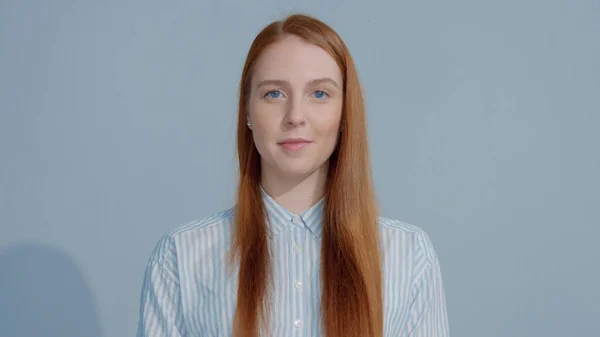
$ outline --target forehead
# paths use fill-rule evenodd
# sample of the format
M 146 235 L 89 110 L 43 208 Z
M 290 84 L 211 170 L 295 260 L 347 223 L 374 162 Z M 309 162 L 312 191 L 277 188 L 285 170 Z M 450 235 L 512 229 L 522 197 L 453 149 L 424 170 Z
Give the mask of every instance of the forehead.
M 288 81 L 293 84 L 300 84 L 312 80 L 316 78 L 329 77 L 341 84 L 342 79 L 342 75 L 338 65 L 332 57 L 323 49 L 313 44 L 307 42 L 296 36 L 289 35 L 268 46 L 261 54 L 257 60 L 253 71 L 252 82 L 254 84 L 264 80 L 276 79 Z

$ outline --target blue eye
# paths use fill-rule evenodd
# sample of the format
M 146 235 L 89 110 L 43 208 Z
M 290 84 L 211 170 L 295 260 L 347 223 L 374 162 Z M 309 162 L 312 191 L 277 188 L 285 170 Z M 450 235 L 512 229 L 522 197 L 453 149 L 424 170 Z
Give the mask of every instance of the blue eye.
M 319 99 L 323 99 L 328 97 L 329 96 L 326 92 L 319 90 L 318 90 L 314 92 L 314 94 L 315 98 Z
M 264 96 L 268 98 L 276 99 L 280 98 L 282 94 L 279 90 L 274 90 L 267 92 L 268 93 Z

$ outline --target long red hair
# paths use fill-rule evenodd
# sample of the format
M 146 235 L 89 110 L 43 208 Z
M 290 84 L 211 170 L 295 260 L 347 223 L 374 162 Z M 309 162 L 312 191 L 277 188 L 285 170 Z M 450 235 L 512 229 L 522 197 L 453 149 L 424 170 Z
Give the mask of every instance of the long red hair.
M 353 60 L 344 42 L 334 30 L 324 23 L 310 16 L 296 14 L 267 25 L 257 36 L 250 47 L 241 76 L 238 113 L 237 146 L 239 165 L 239 178 L 231 259 L 237 258 L 239 263 L 239 280 L 236 310 L 233 325 L 233 336 L 238 337 L 256 337 L 267 324 L 270 311 L 267 294 L 271 289 L 271 262 L 269 258 L 268 235 L 265 210 L 260 191 L 261 171 L 260 156 L 255 146 L 251 132 L 246 124 L 246 117 L 253 66 L 265 48 L 287 34 L 297 36 L 327 51 L 339 66 L 343 77 L 344 98 L 339 143 L 330 158 L 325 197 L 321 253 L 321 283 L 322 289 L 321 308 L 325 334 L 329 337 L 382 337 L 383 330 L 382 267 L 376 205 L 370 167 L 365 111 L 362 92 Z

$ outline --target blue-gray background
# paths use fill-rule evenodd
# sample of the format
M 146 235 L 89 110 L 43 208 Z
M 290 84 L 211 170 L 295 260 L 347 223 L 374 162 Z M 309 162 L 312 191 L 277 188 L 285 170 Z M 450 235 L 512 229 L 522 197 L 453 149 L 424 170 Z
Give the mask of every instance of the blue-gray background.
M 234 198 L 236 166 L 234 147 L 237 83 L 246 52 L 254 36 L 268 22 L 294 10 L 313 14 L 332 25 L 343 37 L 354 55 L 366 93 L 372 158 L 378 196 L 384 215 L 421 226 L 430 234 L 442 262 L 452 336 L 599 336 L 600 234 L 600 135 L 600 1 L 486 1 L 305 1 L 1 1 L 0 10 L 0 336 L 133 336 L 136 330 L 140 290 L 146 261 L 160 236 L 171 228 L 230 206 Z

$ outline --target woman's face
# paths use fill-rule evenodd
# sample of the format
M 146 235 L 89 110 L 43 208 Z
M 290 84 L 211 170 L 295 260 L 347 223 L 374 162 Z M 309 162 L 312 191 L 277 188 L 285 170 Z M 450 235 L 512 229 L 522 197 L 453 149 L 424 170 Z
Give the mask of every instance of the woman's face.
M 276 175 L 284 178 L 303 179 L 320 169 L 327 169 L 328 160 L 336 146 L 337 142 L 343 103 L 343 91 L 342 74 L 336 62 L 326 51 L 295 36 L 289 35 L 266 48 L 256 62 L 253 69 L 247 119 L 251 124 L 254 142 L 261 157 L 263 173 Z

